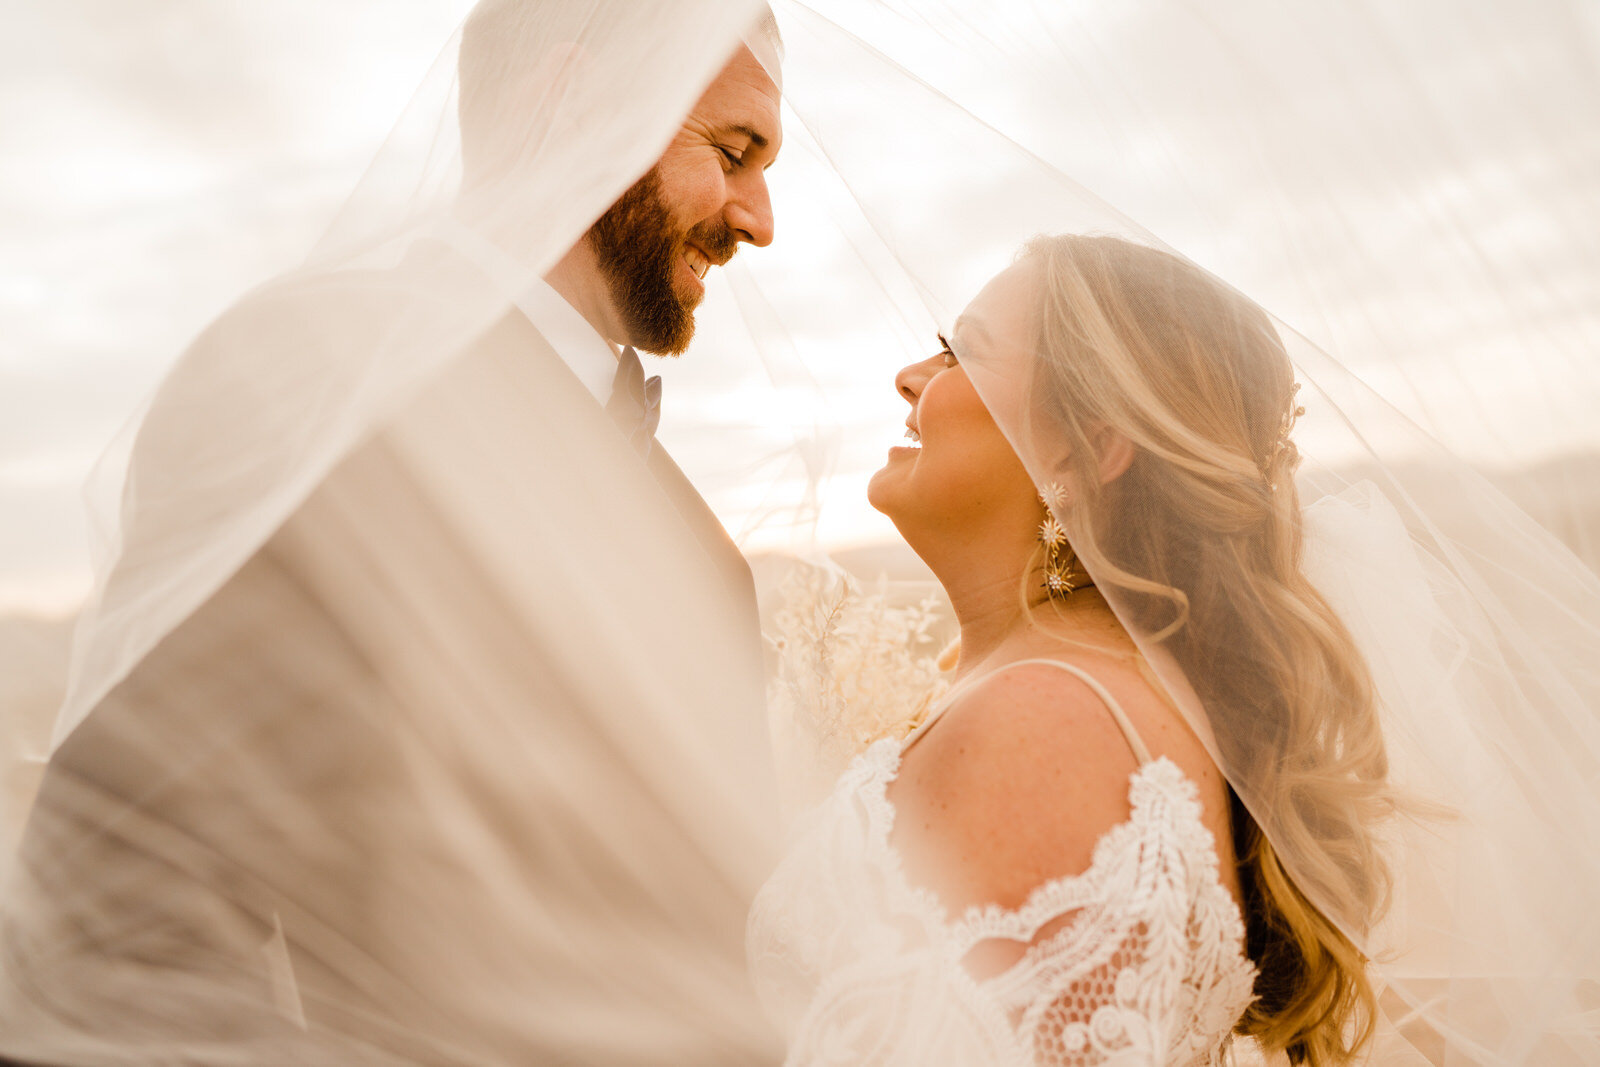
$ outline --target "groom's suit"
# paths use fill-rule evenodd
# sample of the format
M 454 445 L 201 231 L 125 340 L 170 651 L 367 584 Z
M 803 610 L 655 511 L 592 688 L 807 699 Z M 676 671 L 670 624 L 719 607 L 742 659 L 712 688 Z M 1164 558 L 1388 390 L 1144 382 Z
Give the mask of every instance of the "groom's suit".
M 749 570 L 713 514 L 659 445 L 645 464 L 526 317 L 509 313 L 390 424 L 347 456 L 258 552 L 102 701 L 53 758 L 25 837 L 4 932 L 0 1053 L 27 1062 L 45 1049 L 82 1049 L 55 1062 L 234 1062 L 244 1049 L 259 1063 L 750 1064 L 777 1058 L 745 990 L 742 938 L 746 897 L 768 870 L 762 803 L 760 650 Z

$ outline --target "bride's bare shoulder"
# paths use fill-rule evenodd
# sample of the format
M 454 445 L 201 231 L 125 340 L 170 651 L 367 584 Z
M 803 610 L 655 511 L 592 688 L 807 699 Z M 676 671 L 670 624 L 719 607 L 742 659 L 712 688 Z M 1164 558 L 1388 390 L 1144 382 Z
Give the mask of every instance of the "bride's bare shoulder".
M 971 686 L 906 754 L 890 794 L 897 811 L 895 844 L 913 881 L 934 887 L 952 911 L 974 904 L 1020 905 L 1037 884 L 1087 870 L 1098 837 L 1128 816 L 1128 779 L 1138 765 L 1127 740 L 1095 691 L 1061 669 L 1041 664 L 1024 664 L 1001 671 Z
M 934 887 L 952 913 L 973 904 L 1021 905 L 1039 884 L 1088 870 L 1096 843 L 1107 830 L 1127 819 L 1129 779 L 1139 764 L 1128 739 L 1102 697 L 1086 681 L 1050 664 L 1024 663 L 995 672 L 963 693 L 929 732 L 907 751 L 890 795 L 897 811 L 894 843 L 913 882 Z M 1134 665 L 1093 657 L 1084 669 L 1113 694 L 1154 756 L 1171 755 L 1185 771 L 1205 772 L 1210 761 Z

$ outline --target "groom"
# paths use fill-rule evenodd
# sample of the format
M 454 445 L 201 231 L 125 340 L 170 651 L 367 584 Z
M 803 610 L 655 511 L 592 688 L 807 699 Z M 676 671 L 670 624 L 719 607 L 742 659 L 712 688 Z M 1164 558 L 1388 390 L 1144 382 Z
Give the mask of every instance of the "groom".
M 653 436 L 660 388 L 643 374 L 635 350 L 677 354 L 689 344 L 705 277 L 744 244 L 768 245 L 774 224 L 763 173 L 781 144 L 772 38 L 755 32 L 707 87 L 658 161 L 533 285 L 400 416 L 346 457 L 261 549 L 100 702 L 51 760 L 12 879 L 0 945 L 0 1058 L 19 1062 L 752 1064 L 777 1058 L 743 981 L 745 895 L 768 870 L 757 819 L 765 784 L 751 760 L 760 726 L 761 676 L 750 573 L 726 533 Z M 463 38 L 463 149 L 468 185 L 495 162 L 473 138 L 467 55 L 499 43 L 489 2 Z M 445 257 L 504 279 L 503 250 L 464 229 L 442 238 Z M 198 342 L 189 359 L 252 324 L 249 301 Z M 139 450 L 163 434 L 159 400 L 132 458 L 144 492 L 157 485 Z M 137 581 L 141 545 L 134 529 L 120 566 Z M 395 308 L 378 300 L 371 329 L 381 334 Z
M 772 14 L 767 11 L 691 110 L 661 157 L 606 211 L 544 277 L 516 295 L 517 309 L 497 329 L 521 332 L 527 345 L 547 344 L 630 439 L 680 513 L 723 564 L 729 581 L 755 616 L 749 569 L 710 510 L 653 437 L 661 404 L 659 378 L 646 377 L 636 351 L 676 357 L 689 347 L 708 274 L 731 260 L 743 243 L 765 248 L 773 240 L 774 218 L 765 177 L 781 146 L 778 75 L 782 44 Z M 503 80 L 472 77 L 473 67 L 503 70 L 507 52 L 523 48 L 506 15 L 521 6 L 512 0 L 492 0 L 480 4 L 463 29 L 461 91 L 465 199 L 479 186 L 515 181 L 515 162 L 506 162 L 502 129 L 481 130 L 473 112 L 496 113 L 516 106 L 515 92 L 507 93 Z M 514 273 L 499 250 L 468 231 L 457 230 L 452 249 L 494 277 Z

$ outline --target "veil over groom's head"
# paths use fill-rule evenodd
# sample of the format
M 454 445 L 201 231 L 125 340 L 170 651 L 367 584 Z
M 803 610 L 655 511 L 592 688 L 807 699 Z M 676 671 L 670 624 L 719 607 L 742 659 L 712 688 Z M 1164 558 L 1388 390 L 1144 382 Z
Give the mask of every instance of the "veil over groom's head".
M 771 10 L 764 11 L 682 121 L 663 153 L 603 214 L 549 275 L 551 282 L 610 340 L 660 354 L 679 354 L 687 348 L 694 334 L 694 311 L 704 297 L 706 274 L 731 259 L 742 242 L 766 246 L 774 235 L 774 217 L 764 173 L 782 144 L 779 114 L 781 41 Z M 525 0 L 485 0 L 474 9 L 463 30 L 460 55 L 460 117 L 465 190 L 514 181 L 516 172 L 563 132 L 597 118 L 566 113 L 561 105 L 574 83 L 589 75 L 590 64 L 581 42 L 595 13 L 588 0 L 530 3 Z

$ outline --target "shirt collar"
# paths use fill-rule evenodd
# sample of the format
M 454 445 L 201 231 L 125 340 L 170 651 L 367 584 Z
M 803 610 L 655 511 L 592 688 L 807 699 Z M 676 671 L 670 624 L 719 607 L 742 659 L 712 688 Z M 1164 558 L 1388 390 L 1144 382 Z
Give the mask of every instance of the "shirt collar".
M 563 296 L 541 278 L 534 277 L 498 247 L 467 226 L 450 219 L 440 226 L 439 237 L 482 271 L 505 294 L 514 294 L 512 300 L 601 406 L 609 401 L 617 368 L 618 352 Z
M 610 400 L 619 357 L 611 345 L 561 294 L 542 279 L 535 278 L 514 302 L 601 406 Z

